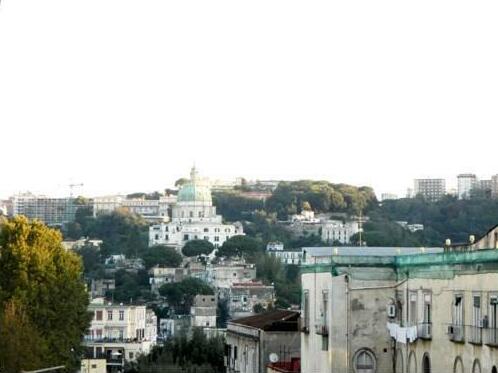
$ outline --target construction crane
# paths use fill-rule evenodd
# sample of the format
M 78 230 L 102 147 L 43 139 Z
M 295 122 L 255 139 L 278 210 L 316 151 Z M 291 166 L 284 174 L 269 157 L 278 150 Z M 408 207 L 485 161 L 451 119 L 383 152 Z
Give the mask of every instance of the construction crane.
M 72 183 L 68 185 L 70 189 L 70 197 L 73 198 L 73 189 L 76 187 L 82 187 L 85 185 L 82 183 Z

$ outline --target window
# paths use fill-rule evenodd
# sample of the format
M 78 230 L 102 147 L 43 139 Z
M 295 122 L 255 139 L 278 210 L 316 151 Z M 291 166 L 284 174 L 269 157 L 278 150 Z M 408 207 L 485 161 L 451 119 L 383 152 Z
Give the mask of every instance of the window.
M 103 311 L 99 310 L 97 312 L 96 310 L 95 316 L 97 321 L 102 321 L 103 315 Z
M 189 217 L 192 218 L 194 217 L 194 215 L 193 211 L 190 211 L 189 213 Z
M 237 358 L 237 346 L 234 346 L 234 360 L 238 359 Z
M 463 325 L 464 323 L 463 305 L 464 303 L 463 299 L 463 295 L 459 294 L 458 294 L 454 296 L 453 309 L 453 325 Z
M 214 239 L 215 242 L 219 242 L 219 236 L 215 236 Z
M 424 293 L 424 323 L 431 323 L 432 319 L 431 308 L 431 302 L 432 298 L 430 293 Z
M 209 228 L 204 228 L 204 232 L 209 232 Z
M 355 358 L 354 368 L 356 373 L 375 373 L 375 356 L 369 351 L 364 349 L 357 352 Z
M 108 311 L 107 312 L 107 320 L 112 320 L 113 318 L 113 312 L 114 311 L 110 310 Z
M 327 327 L 328 325 L 328 291 L 324 290 L 322 293 L 322 323 L 324 327 Z
M 187 241 L 189 240 L 189 235 L 187 234 L 184 235 L 184 240 Z
M 120 310 L 119 313 L 119 320 L 122 321 L 124 320 L 124 310 Z
M 410 324 L 412 325 L 416 325 L 417 323 L 417 294 L 416 292 L 412 292 L 410 293 L 409 312 L 409 316 Z
M 431 364 L 430 359 L 428 354 L 426 353 L 423 358 L 422 363 L 422 373 L 431 373 Z
M 309 291 L 307 290 L 305 290 L 303 296 L 303 306 L 304 318 L 303 327 L 306 329 L 303 331 L 309 331 L 309 326 L 310 322 L 309 317 Z
M 205 240 L 209 241 L 209 237 L 208 236 L 204 236 L 204 240 Z
M 129 359 L 133 359 L 134 355 L 134 353 L 133 352 L 129 352 Z

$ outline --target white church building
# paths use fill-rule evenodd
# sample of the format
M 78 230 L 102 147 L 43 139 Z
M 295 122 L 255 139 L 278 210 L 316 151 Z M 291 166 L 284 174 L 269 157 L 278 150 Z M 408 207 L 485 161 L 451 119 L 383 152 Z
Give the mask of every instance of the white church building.
M 174 247 L 180 250 L 189 240 L 204 239 L 212 243 L 215 247 L 219 247 L 229 238 L 236 235 L 244 235 L 241 223 L 227 224 L 223 224 L 221 215 L 216 215 L 216 207 L 213 206 L 209 181 L 199 177 L 194 166 L 191 171 L 190 180 L 181 187 L 178 193 L 177 202 L 172 208 L 172 217 L 171 222 L 152 225 L 149 229 L 149 246 L 160 245 L 166 245 Z

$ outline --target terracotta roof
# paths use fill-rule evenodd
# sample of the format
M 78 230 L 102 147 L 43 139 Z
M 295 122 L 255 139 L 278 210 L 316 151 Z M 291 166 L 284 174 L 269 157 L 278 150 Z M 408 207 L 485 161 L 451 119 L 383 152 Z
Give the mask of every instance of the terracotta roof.
M 286 310 L 275 310 L 251 316 L 229 321 L 229 323 L 247 326 L 269 331 L 298 331 L 298 324 L 299 312 Z

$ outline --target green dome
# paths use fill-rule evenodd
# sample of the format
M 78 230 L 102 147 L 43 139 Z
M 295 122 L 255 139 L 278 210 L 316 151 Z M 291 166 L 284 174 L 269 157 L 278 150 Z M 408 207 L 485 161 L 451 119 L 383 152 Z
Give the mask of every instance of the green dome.
M 211 193 L 209 188 L 205 186 L 194 184 L 196 183 L 188 183 L 181 188 L 178 194 L 177 202 L 212 202 Z

